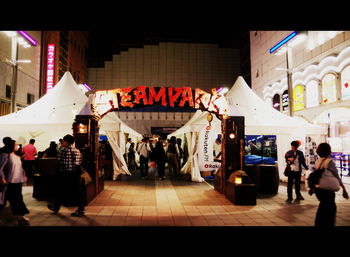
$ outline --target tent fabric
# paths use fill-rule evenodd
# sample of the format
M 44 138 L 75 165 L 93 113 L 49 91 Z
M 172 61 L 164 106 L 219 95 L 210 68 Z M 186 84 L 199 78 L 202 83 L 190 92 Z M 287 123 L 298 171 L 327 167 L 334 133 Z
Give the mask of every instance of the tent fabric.
M 225 97 L 228 103 L 228 116 L 244 116 L 245 120 L 245 135 L 276 135 L 278 158 L 278 166 L 279 172 L 282 178 L 285 165 L 284 156 L 285 152 L 290 149 L 290 142 L 297 139 L 304 141 L 306 135 L 311 135 L 316 138 L 316 142 L 320 142 L 324 140 L 327 133 L 327 128 L 323 126 L 318 126 L 297 118 L 288 116 L 274 109 L 260 98 L 247 84 L 240 75 Z M 177 136 L 183 133 L 197 132 L 209 123 L 206 119 L 207 112 L 197 111 L 195 115 L 181 128 L 169 135 L 169 137 L 173 135 Z M 215 117 L 211 123 L 214 129 L 221 134 L 221 121 Z M 195 157 L 192 168 L 197 169 Z
M 24 145 L 28 143 L 32 137 L 36 140 L 35 145 L 38 151 L 42 151 L 49 147 L 50 141 L 55 141 L 67 134 L 73 134 L 72 125 L 77 114 L 84 115 L 93 115 L 90 104 L 92 96 L 87 97 L 74 80 L 70 72 L 66 72 L 59 82 L 55 86 L 53 89 L 29 106 L 19 111 L 0 117 L 0 138 L 9 136 Z M 122 122 L 114 112 L 110 112 L 98 122 L 103 131 L 110 131 L 126 133 L 136 138 L 141 138 L 142 136 Z M 116 165 L 116 169 L 120 169 L 127 174 L 128 170 L 124 168 L 123 160 L 120 156 L 121 149 L 120 144 L 112 147 L 114 154 L 118 159 L 113 161 L 120 164 Z M 0 145 L 3 145 L 2 140 L 0 140 Z M 113 139 L 114 142 L 120 142 Z

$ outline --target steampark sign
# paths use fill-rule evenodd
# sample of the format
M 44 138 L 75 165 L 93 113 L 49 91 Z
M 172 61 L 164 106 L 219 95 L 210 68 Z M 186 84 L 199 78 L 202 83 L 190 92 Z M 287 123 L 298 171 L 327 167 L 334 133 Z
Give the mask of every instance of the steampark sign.
M 125 88 L 120 88 L 109 90 L 102 90 L 96 91 L 91 100 L 91 106 L 94 114 L 101 118 L 110 111 L 121 109 L 136 108 L 141 108 L 146 106 L 159 105 L 166 107 L 190 107 L 213 113 L 221 120 L 222 115 L 226 115 L 227 111 L 227 103 L 225 97 L 219 94 L 215 88 L 211 89 L 211 94 L 197 88 L 192 90 L 190 87 L 175 88 L 169 87 L 154 87 L 138 86 L 134 88 L 129 87 Z

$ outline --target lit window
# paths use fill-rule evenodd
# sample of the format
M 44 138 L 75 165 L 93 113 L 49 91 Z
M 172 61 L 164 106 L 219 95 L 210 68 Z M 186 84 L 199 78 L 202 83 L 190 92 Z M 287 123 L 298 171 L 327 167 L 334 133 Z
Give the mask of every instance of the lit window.
M 306 84 L 306 107 L 308 108 L 312 107 L 320 105 L 319 104 L 319 99 L 318 86 L 318 82 L 314 80 L 311 81 Z
M 273 98 L 272 105 L 273 103 L 273 108 L 274 108 L 279 111 L 280 111 L 280 107 L 281 103 L 280 95 L 279 94 L 275 94 Z
M 348 66 L 342 71 L 341 76 L 341 88 L 342 100 L 346 100 L 350 99 L 350 66 Z
M 336 97 L 336 76 L 333 74 L 327 74 L 322 80 L 322 103 L 325 104 L 335 102 L 337 98 Z
M 293 92 L 293 110 L 296 111 L 303 110 L 305 108 L 304 103 L 304 86 L 302 85 L 298 85 L 294 87 Z

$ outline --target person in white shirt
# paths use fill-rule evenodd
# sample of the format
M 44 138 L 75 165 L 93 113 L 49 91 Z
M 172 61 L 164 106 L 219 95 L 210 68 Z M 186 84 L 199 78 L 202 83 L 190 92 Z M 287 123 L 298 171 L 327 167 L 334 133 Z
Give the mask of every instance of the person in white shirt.
M 142 140 L 141 144 L 138 144 L 137 148 L 137 152 L 140 156 L 140 170 L 141 176 L 144 180 L 148 175 L 148 165 L 149 157 L 151 150 L 151 149 L 149 145 L 149 139 L 150 138 L 146 137 Z
M 5 146 L 4 152 L 0 156 L 0 182 L 1 188 L 0 192 L 2 192 L 0 199 L 0 205 L 5 206 L 7 201 L 9 201 L 11 208 L 13 214 L 17 216 L 18 225 L 29 225 L 29 219 L 25 215 L 30 213 L 26 206 L 23 200 L 22 189 L 22 183 L 25 183 L 27 180 L 24 169 L 22 167 L 22 163 L 20 157 L 15 154 L 15 152 L 17 149 L 17 145 L 14 140 L 10 140 Z

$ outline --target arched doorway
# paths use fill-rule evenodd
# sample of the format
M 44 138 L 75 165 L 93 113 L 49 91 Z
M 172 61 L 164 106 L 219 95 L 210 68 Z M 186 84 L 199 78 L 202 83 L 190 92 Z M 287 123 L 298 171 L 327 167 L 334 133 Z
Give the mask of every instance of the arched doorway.
M 76 147 L 83 152 L 83 161 L 89 172 L 92 176 L 94 183 L 87 189 L 88 201 L 103 190 L 104 186 L 100 173 L 98 159 L 98 144 L 99 120 L 109 112 L 123 109 L 136 108 L 141 108 L 145 106 L 158 105 L 166 107 L 190 107 L 208 112 L 208 121 L 210 125 L 210 116 L 214 114 L 222 121 L 222 175 L 216 189 L 222 193 L 226 192 L 225 187 L 227 179 L 232 172 L 236 170 L 242 170 L 243 164 L 244 128 L 244 117 L 231 117 L 227 116 L 227 105 L 225 97 L 217 93 L 216 89 L 212 89 L 210 94 L 200 89 L 192 89 L 188 87 L 179 88 L 165 87 L 153 87 L 139 86 L 135 88 L 119 88 L 111 90 L 106 90 L 98 91 L 89 96 L 89 101 L 86 105 L 87 112 L 82 112 L 77 116 L 73 125 L 73 129 L 76 140 Z

